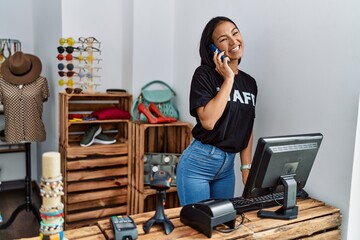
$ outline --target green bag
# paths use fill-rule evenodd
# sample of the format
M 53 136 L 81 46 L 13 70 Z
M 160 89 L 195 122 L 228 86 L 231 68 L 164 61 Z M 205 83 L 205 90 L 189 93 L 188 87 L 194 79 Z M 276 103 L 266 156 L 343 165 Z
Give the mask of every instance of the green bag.
M 138 107 L 139 103 L 143 102 L 148 109 L 150 102 L 155 104 L 164 116 L 172 117 L 178 119 L 179 119 L 179 114 L 178 110 L 172 101 L 173 97 L 177 95 L 174 90 L 170 86 L 164 82 L 160 80 L 155 80 L 148 83 L 141 88 L 141 92 L 138 98 L 133 102 L 131 112 L 133 120 L 147 122 L 146 118 L 142 113 L 139 119 Z M 157 85 L 162 86 L 163 89 L 145 89 L 152 85 Z

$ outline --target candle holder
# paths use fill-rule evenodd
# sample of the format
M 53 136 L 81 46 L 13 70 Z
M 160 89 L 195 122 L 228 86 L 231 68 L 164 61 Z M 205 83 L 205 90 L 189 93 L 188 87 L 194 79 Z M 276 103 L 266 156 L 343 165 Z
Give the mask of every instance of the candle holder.
M 41 181 L 40 195 L 42 196 L 42 205 L 40 209 L 41 222 L 40 223 L 40 239 L 57 239 L 61 240 L 65 239 L 63 231 L 64 215 L 64 211 L 63 213 L 64 206 L 61 200 L 61 196 L 64 195 L 63 188 L 62 175 L 60 171 L 60 153 L 56 152 L 48 152 L 43 154 L 43 172 L 42 176 Z

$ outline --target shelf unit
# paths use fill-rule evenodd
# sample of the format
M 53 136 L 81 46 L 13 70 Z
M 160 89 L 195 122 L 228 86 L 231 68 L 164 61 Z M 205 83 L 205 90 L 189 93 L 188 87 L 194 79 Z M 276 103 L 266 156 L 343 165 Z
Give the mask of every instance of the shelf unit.
M 86 115 L 90 114 L 94 111 L 111 107 L 117 107 L 128 112 L 131 110 L 132 96 L 126 93 L 113 94 L 101 93 L 94 93 L 75 94 L 59 93 L 59 106 L 60 110 L 59 119 L 59 130 L 60 134 L 59 145 L 59 150 L 61 154 L 61 166 L 65 193 L 63 198 L 65 218 L 64 228 L 68 229 L 95 224 L 100 219 L 104 219 L 108 218 L 112 215 L 129 214 L 130 193 L 131 153 L 131 144 L 132 140 L 131 127 L 131 121 L 118 119 L 108 120 L 92 120 L 70 121 L 68 118 L 69 114 L 81 114 Z M 92 124 L 100 124 L 104 133 L 117 139 L 117 143 L 106 145 L 95 143 L 87 147 L 80 147 L 80 141 L 84 133 Z
M 166 153 L 181 154 L 190 143 L 192 136 L 191 134 L 192 124 L 185 122 L 178 121 L 173 123 L 159 124 L 153 124 L 138 122 L 133 122 L 132 127 L 132 131 L 134 135 L 132 145 L 133 154 L 131 181 L 131 195 L 130 214 L 135 214 L 147 211 L 155 210 L 156 202 L 156 190 L 144 185 L 144 155 L 147 153 Z M 177 191 L 176 187 L 172 187 L 166 191 L 166 208 L 178 207 L 179 203 L 177 195 Z

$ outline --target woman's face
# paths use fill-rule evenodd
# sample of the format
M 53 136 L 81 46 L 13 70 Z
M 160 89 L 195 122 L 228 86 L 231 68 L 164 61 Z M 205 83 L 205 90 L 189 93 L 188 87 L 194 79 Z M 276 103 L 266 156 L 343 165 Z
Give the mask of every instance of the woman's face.
M 237 60 L 241 58 L 243 54 L 243 40 L 239 30 L 236 27 L 233 23 L 226 21 L 222 22 L 221 22 L 216 26 L 212 35 L 212 39 L 215 44 L 220 50 L 221 52 L 224 51 L 226 56 L 230 58 L 230 60 Z

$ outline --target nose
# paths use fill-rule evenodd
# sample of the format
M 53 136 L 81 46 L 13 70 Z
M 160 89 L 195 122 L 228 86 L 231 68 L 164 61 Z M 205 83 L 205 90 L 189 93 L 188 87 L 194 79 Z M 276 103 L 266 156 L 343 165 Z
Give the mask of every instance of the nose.
M 236 43 L 236 39 L 234 37 L 230 37 L 229 40 L 229 42 L 230 46 L 234 45 Z

